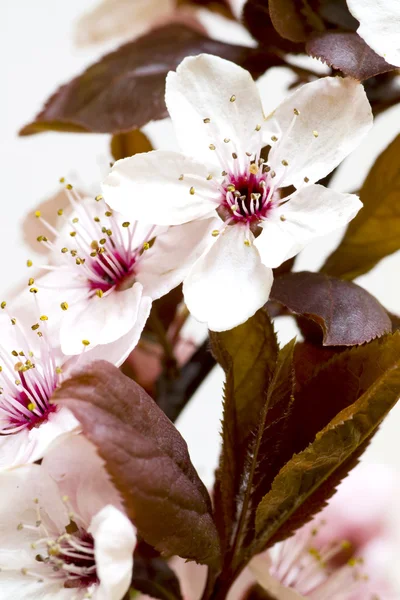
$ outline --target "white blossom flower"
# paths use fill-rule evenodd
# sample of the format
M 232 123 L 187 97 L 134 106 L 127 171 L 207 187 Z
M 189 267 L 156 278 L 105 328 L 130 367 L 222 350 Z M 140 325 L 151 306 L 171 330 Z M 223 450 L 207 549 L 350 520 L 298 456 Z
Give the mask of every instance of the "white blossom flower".
M 55 237 L 55 242 L 42 235 L 37 239 L 52 251 L 52 264 L 41 267 L 51 271 L 35 281 L 39 294 L 41 308 L 48 315 L 52 332 L 59 336 L 62 352 L 67 355 L 76 355 L 85 351 L 85 355 L 92 360 L 106 355 L 108 360 L 118 366 L 125 360 L 137 343 L 149 314 L 152 301 L 165 294 L 181 282 L 193 260 L 201 254 L 204 235 L 210 228 L 210 220 L 203 221 L 199 229 L 192 223 L 187 225 L 185 231 L 171 227 L 167 237 L 163 234 L 164 228 L 150 227 L 128 222 L 120 215 L 110 210 L 100 194 L 94 201 L 88 198 L 80 200 L 73 189 L 69 189 L 73 212 L 68 218 L 61 209 L 60 217 L 65 219 L 66 223 L 59 233 L 37 211 L 36 216 Z M 187 246 L 190 239 L 190 250 L 184 258 L 178 251 L 182 244 Z
M 374 51 L 385 59 L 389 63 L 396 66 L 400 66 L 400 0 L 346 0 L 349 10 L 355 18 L 359 21 L 360 25 L 357 32 Z
M 214 227 L 207 252 L 196 262 L 184 282 L 185 302 L 194 316 L 215 331 L 229 329 L 245 321 L 268 300 L 273 278 L 272 269 L 298 253 L 310 240 L 345 225 L 356 215 L 362 205 L 356 195 L 338 193 L 315 183 L 337 166 L 360 142 L 372 124 L 372 113 L 362 85 L 351 79 L 327 77 L 303 86 L 287 98 L 267 120 L 264 116 L 261 101 L 255 82 L 247 71 L 230 62 L 214 56 L 202 55 L 183 60 L 176 72 L 169 73 L 166 86 L 166 102 L 183 154 L 164 151 L 145 153 L 116 162 L 103 185 L 104 196 L 111 206 L 132 218 L 159 225 L 176 225 L 197 221 L 199 228 L 203 219 L 214 217 Z M 261 153 L 267 144 L 272 145 L 266 162 Z M 297 188 L 287 195 L 287 185 Z M 182 243 L 182 256 L 188 251 Z
M 52 394 L 65 376 L 64 365 L 66 359 L 51 346 L 48 328 L 47 315 L 39 313 L 28 327 L 2 301 L 1 305 L 2 311 L 0 318 L 0 470 L 28 462 L 33 462 L 41 458 L 52 441 L 60 435 L 77 427 L 78 423 L 69 410 L 51 403 Z M 35 293 L 36 289 L 33 285 L 30 289 Z
M 134 528 L 124 513 L 121 501 L 104 468 L 103 463 L 92 444 L 82 436 L 70 435 L 51 448 L 40 466 L 36 464 L 22 466 L 0 473 L 0 536 L 2 541 L 0 551 L 0 586 L 2 598 L 39 600 L 79 600 L 85 598 L 96 600 L 122 600 L 131 582 L 134 550 L 136 539 Z

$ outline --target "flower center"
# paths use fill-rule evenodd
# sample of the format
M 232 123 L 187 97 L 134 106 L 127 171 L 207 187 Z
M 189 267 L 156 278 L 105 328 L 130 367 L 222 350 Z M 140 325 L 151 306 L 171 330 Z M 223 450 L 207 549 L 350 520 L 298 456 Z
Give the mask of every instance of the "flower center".
M 97 575 L 94 548 L 94 541 L 92 535 L 82 529 L 78 529 L 73 522 L 71 528 L 75 530 L 74 534 L 65 533 L 54 540 L 50 539 L 46 541 L 47 549 L 47 554 L 40 554 L 36 555 L 36 560 L 51 566 L 54 572 L 65 578 L 64 585 L 65 588 L 86 588 L 100 582 Z
M 271 192 L 269 170 L 264 168 L 261 160 L 259 164 L 251 163 L 246 171 L 238 175 L 231 173 L 227 174 L 222 184 L 222 197 L 218 212 L 221 218 L 229 224 L 240 223 L 248 224 L 252 230 L 256 229 L 259 222 L 267 217 L 268 212 L 272 206 L 272 196 Z
M 37 427 L 47 420 L 50 414 L 58 410 L 57 406 L 50 403 L 51 397 L 59 382 L 61 370 L 55 365 L 55 359 L 44 332 L 40 330 L 39 323 L 32 325 L 32 329 L 38 334 L 41 347 L 37 359 L 29 349 L 27 338 L 16 319 L 12 317 L 11 322 L 21 343 L 20 349 L 7 350 L 0 345 L 0 358 L 3 363 L 0 367 L 0 435 L 9 435 L 17 433 L 22 430 Z M 44 321 L 46 317 L 42 316 L 39 321 Z M 4 301 L 1 307 L 5 307 Z

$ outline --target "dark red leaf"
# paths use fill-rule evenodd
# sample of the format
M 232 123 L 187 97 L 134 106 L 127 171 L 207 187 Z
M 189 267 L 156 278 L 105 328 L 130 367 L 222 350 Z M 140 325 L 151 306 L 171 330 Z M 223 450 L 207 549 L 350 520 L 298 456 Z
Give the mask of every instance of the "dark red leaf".
M 325 32 L 314 36 L 307 42 L 306 47 L 308 54 L 321 60 L 330 66 L 341 71 L 345 74 L 361 81 L 363 81 L 379 74 L 384 73 L 397 68 L 388 63 L 371 49 L 357 33 L 353 32 Z
M 179 581 L 176 575 L 164 559 L 160 557 L 159 553 L 141 539 L 135 548 L 132 583 L 132 587 L 146 595 L 161 600 L 182 600 L 182 596 Z
M 271 293 L 271 299 L 280 302 L 295 314 L 304 316 L 318 324 L 323 330 L 323 345 L 328 346 L 349 346 L 361 344 L 368 342 L 391 331 L 391 322 L 385 310 L 374 297 L 358 285 L 319 273 L 305 272 L 297 272 L 284 275 L 275 279 Z
M 296 43 L 281 37 L 274 27 L 271 20 L 268 4 L 268 0 L 247 0 L 244 6 L 243 13 L 244 22 L 249 31 L 253 36 L 263 46 L 274 50 L 278 49 L 287 52 L 291 52 L 295 53 L 304 52 L 304 44 L 300 43 Z
M 272 23 L 279 34 L 284 38 L 288 39 L 293 42 L 302 42 L 306 41 L 313 30 L 323 30 L 323 24 L 319 17 L 311 8 L 307 1 L 299 0 L 269 0 L 269 11 Z
M 230 60 L 250 70 L 254 76 L 259 76 L 269 66 L 282 63 L 281 59 L 256 49 L 215 41 L 183 25 L 171 24 L 155 30 L 132 42 L 127 43 L 88 68 L 84 73 L 60 88 L 47 102 L 44 108 L 37 116 L 33 122 L 27 125 L 20 131 L 20 135 L 28 135 L 49 130 L 78 131 L 104 133 L 119 133 L 141 128 L 150 121 L 167 117 L 167 112 L 164 98 L 166 74 L 171 70 L 175 70 L 184 57 L 204 53 L 214 54 Z
M 216 567 L 219 561 L 219 545 L 218 536 L 211 514 L 211 504 L 207 490 L 199 478 L 190 460 L 185 441 L 165 415 L 141 387 L 121 373 L 116 367 L 104 361 L 97 361 L 64 382 L 55 395 L 55 400 L 68 407 L 80 422 L 84 433 L 96 446 L 99 453 L 105 461 L 107 469 L 124 500 L 127 511 L 142 537 L 164 555 L 177 555 Z

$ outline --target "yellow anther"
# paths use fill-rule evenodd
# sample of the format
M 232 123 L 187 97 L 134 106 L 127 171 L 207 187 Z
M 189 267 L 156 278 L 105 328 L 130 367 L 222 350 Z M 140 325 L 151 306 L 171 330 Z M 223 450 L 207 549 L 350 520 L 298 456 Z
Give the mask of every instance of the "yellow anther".
M 34 214 L 36 218 L 40 218 L 41 216 L 41 211 L 37 210 Z
M 184 178 L 184 176 L 182 173 L 179 177 L 179 179 L 181 182 Z
M 210 150 L 215 150 L 216 148 L 217 147 L 213 144 L 210 144 L 209 147 Z
M 34 278 L 30 278 L 28 281 L 28 285 L 31 286 L 34 284 Z
M 107 229 L 106 232 L 106 233 L 110 238 L 112 235 L 112 231 L 111 229 Z
M 16 350 L 12 350 L 11 353 L 13 356 L 18 357 L 18 352 Z
M 221 174 L 224 178 L 227 174 L 227 172 L 226 171 L 222 171 Z
M 79 219 L 76 217 L 72 219 L 72 223 L 73 223 L 75 224 L 79 222 Z
M 46 321 L 48 320 L 48 316 L 44 315 L 41 315 L 40 318 L 41 321 Z
M 319 135 L 319 132 L 315 130 L 313 131 L 313 135 L 316 139 Z
M 102 297 L 104 293 L 101 289 L 97 289 L 96 291 L 96 295 L 100 298 Z
M 130 222 L 127 221 L 122 223 L 122 227 L 126 228 L 130 226 Z
M 204 117 L 203 122 L 206 124 L 210 123 L 211 119 L 210 121 L 210 118 L 205 118 Z
M 276 172 L 272 170 L 270 173 L 271 178 L 277 177 L 276 176 Z
M 95 240 L 93 240 L 90 245 L 92 249 L 97 249 L 98 247 L 98 242 Z
M 101 201 L 103 198 L 104 197 L 100 194 L 96 196 L 95 199 L 97 202 Z
M 101 238 L 99 241 L 100 244 L 102 245 L 106 244 L 107 241 L 106 238 Z
M 224 143 L 229 143 L 230 142 L 230 138 L 224 138 Z
M 193 195 L 195 194 L 195 188 L 192 186 L 190 189 L 190 194 Z
M 252 163 L 249 168 L 249 170 L 251 174 L 256 175 L 258 173 L 259 169 L 258 165 L 254 163 Z
M 11 324 L 14 325 L 16 324 L 16 319 L 15 318 L 11 318 Z
M 31 287 L 29 291 L 32 293 L 35 293 L 35 295 L 38 291 L 39 290 L 35 287 Z
M 235 94 L 234 96 L 233 94 L 230 98 L 230 102 L 235 102 L 236 98 Z
M 304 177 L 304 182 L 307 183 L 309 182 L 309 178 L 308 177 Z
M 251 245 L 251 242 L 247 239 L 244 240 L 244 245 L 248 247 L 252 246 Z
M 58 209 L 57 214 L 59 215 L 57 216 L 62 216 L 63 214 L 63 209 Z
M 33 411 L 37 408 L 35 404 L 33 403 L 29 403 L 27 407 L 29 409 L 27 410 Z
M 267 165 L 264 165 L 263 168 L 265 173 L 267 173 L 271 171 L 271 167 Z
M 212 174 L 209 174 L 206 179 L 209 181 L 212 180 L 213 177 Z
M 34 332 L 35 331 L 39 328 L 40 325 L 37 323 L 33 325 L 32 324 L 31 328 Z
M 299 110 L 296 108 L 294 108 L 293 111 L 296 116 L 299 116 L 300 114 Z
M 111 212 L 113 211 L 106 211 L 105 214 L 105 216 L 110 217 L 111 217 L 113 213 Z
M 65 188 L 68 190 L 72 190 L 73 188 L 74 187 L 70 184 L 66 184 Z
M 61 374 L 63 372 L 61 367 L 57 366 L 56 368 L 56 372 L 57 374 Z
M 70 231 L 70 236 L 73 237 L 77 236 L 76 235 L 76 231 L 72 231 L 71 233 Z
M 66 302 L 62 302 L 60 305 L 61 309 L 64 311 L 66 311 L 68 308 L 68 303 Z
M 68 248 L 64 247 L 61 249 L 62 254 L 63 253 L 67 253 L 68 252 Z
M 236 188 L 235 189 L 235 185 L 231 184 L 230 183 L 227 187 L 227 191 L 230 192 L 234 192 Z
M 287 167 L 289 163 L 288 162 L 287 160 L 282 160 L 281 162 L 283 166 Z
M 6 302 L 4 301 L 2 301 L 0 307 L 1 305 L 1 307 L 3 310 L 6 306 Z
M 73 257 L 75 257 L 77 254 L 77 250 L 74 249 L 73 248 L 70 252 Z
M 101 222 L 100 221 L 100 218 L 96 216 L 93 220 L 97 223 Z
M 235 159 L 239 158 L 238 157 L 236 153 L 234 151 L 232 154 L 232 158 Z
M 145 250 L 145 251 L 149 249 L 150 248 L 150 244 L 148 242 L 144 242 L 143 245 L 143 250 Z
M 271 135 L 271 139 L 273 142 L 277 142 L 278 140 L 278 139 L 274 134 L 272 137 Z
M 33 263 L 32 262 L 29 258 L 26 263 L 27 267 L 31 267 Z
M 213 230 L 211 233 L 211 234 L 213 237 L 217 237 L 219 234 L 220 233 L 219 230 Z
M 92 257 L 96 257 L 97 253 L 98 252 L 94 251 L 90 253 L 91 258 Z
M 82 343 L 84 346 L 88 346 L 90 345 L 90 341 L 85 339 L 83 341 L 82 339 Z
M 257 124 L 255 128 L 255 132 L 256 130 L 257 132 L 261 130 L 261 125 Z
M 60 177 L 59 180 L 60 183 L 65 183 L 65 178 L 64 177 Z
M 286 217 L 284 215 L 280 215 L 280 220 L 284 222 L 285 220 L 286 222 Z

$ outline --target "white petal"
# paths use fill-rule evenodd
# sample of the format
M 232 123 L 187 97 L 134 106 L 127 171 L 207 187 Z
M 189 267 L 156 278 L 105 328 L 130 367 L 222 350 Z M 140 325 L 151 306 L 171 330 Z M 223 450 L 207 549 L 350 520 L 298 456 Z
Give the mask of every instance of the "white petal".
M 133 560 L 133 553 L 136 543 L 136 534 L 133 526 L 127 517 L 113 506 L 108 505 L 95 515 L 88 531 L 93 535 L 95 548 L 95 556 L 97 571 L 100 582 L 96 595 L 96 600 L 121 600 L 129 588 L 132 576 Z
M 57 485 L 40 465 L 26 465 L 0 473 L 0 529 L 1 535 L 0 564 L 4 564 L 6 558 L 8 566 L 28 566 L 29 558 L 32 554 L 30 544 L 38 539 L 38 533 L 37 529 L 18 528 L 17 526 L 22 522 L 26 524 L 34 525 L 38 519 L 38 509 L 44 526 L 48 530 L 50 535 L 57 536 L 63 532 L 69 521 L 67 508 L 63 502 Z M 21 554 L 11 554 L 12 549 L 18 549 Z
M 68 309 L 61 325 L 60 337 L 62 351 L 67 355 L 80 354 L 85 347 L 81 340 L 86 340 L 91 343 L 87 347 L 88 351 L 99 344 L 104 345 L 116 341 L 130 331 L 135 324 L 142 295 L 142 287 L 140 283 L 135 283 L 132 288 L 122 291 L 113 291 L 103 297 L 94 296 Z
M 115 341 L 105 345 L 98 345 L 92 349 L 74 357 L 73 361 L 72 369 L 76 367 L 83 368 L 84 365 L 95 360 L 102 360 L 106 357 L 108 362 L 112 363 L 118 367 L 123 364 L 137 344 L 140 338 L 150 312 L 152 302 L 150 297 L 142 296 L 139 307 L 134 326 L 124 335 Z M 65 366 L 62 371 L 65 372 Z
M 301 251 L 311 240 L 326 234 L 345 225 L 354 218 L 363 205 L 357 196 L 350 194 L 343 194 L 319 185 L 311 185 L 299 191 L 285 204 L 272 210 L 267 219 L 262 224 L 263 231 L 260 236 L 256 238 L 255 244 L 260 253 L 262 262 L 273 269 Z
M 206 322 L 210 330 L 219 331 L 230 329 L 244 322 L 256 312 L 268 299 L 273 280 L 272 271 L 264 266 L 261 262 L 259 254 L 254 245 L 249 246 L 244 243 L 247 237 L 246 228 L 240 225 L 227 227 L 208 252 L 197 261 L 184 283 L 183 289 L 186 303 L 188 308 L 195 318 L 202 322 Z
M 175 0 L 134 0 L 102 0 L 93 10 L 83 15 L 78 21 L 75 36 L 77 44 L 81 46 L 100 43 L 115 38 L 121 38 L 132 39 L 143 34 L 150 29 L 154 22 L 172 13 L 175 7 Z
M 361 141 L 372 126 L 372 112 L 363 86 L 351 78 L 327 77 L 304 85 L 292 94 L 276 109 L 271 118 L 281 132 L 269 155 L 268 162 L 277 175 L 276 180 L 281 187 L 292 184 L 298 187 L 304 184 L 305 176 L 312 183 L 316 182 L 332 171 Z M 298 110 L 300 114 L 295 117 L 294 109 Z M 281 161 L 286 161 L 289 166 L 283 166 Z
M 284 586 L 270 574 L 270 560 L 267 553 L 266 553 L 255 556 L 250 562 L 249 567 L 254 575 L 259 585 L 263 587 L 271 596 L 277 600 L 303 600 L 304 597 L 292 589 Z
M 261 101 L 257 87 L 249 72 L 233 63 L 218 57 L 204 54 L 198 56 L 185 58 L 175 72 L 170 72 L 167 77 L 166 90 L 166 102 L 182 151 L 200 160 L 218 162 L 218 156 L 224 156 L 221 166 L 228 171 L 232 160 L 232 152 L 237 152 L 240 161 L 245 159 L 245 152 L 255 152 L 259 147 L 261 142 L 260 133 L 255 131 L 256 125 L 262 125 L 264 118 Z M 215 144 L 217 151 L 209 149 L 210 144 Z M 210 119 L 206 124 L 203 119 Z M 224 139 L 231 140 L 225 144 Z
M 219 198 L 219 193 L 216 189 L 212 180 L 206 180 L 211 171 L 207 166 L 185 157 L 178 153 L 160 150 L 137 155 L 117 161 L 113 166 L 110 173 L 102 185 L 103 194 L 106 201 L 111 207 L 131 219 L 158 225 L 171 225 L 184 223 L 195 219 L 202 218 L 211 213 L 215 208 L 215 200 Z
M 233 13 L 238 20 L 240 20 L 242 16 L 243 8 L 246 2 L 246 0 L 226 0 L 229 5 Z
M 2 596 L 5 600 L 69 600 L 83 600 L 86 590 L 79 590 L 77 595 L 77 589 L 67 589 L 63 588 L 63 580 L 52 582 L 51 580 L 43 581 L 38 581 L 37 579 L 22 575 L 21 571 L 15 572 L 0 571 L 0 588 Z M 38 572 L 37 565 L 32 565 L 32 572 Z
M 159 298 L 181 283 L 195 262 L 212 243 L 213 239 L 211 235 L 212 230 L 217 229 L 221 222 L 219 218 L 211 218 L 171 227 L 162 235 L 156 238 L 155 242 L 151 249 L 145 252 L 138 264 L 138 272 L 137 279 L 143 286 L 143 293 L 155 299 Z
M 66 432 L 71 431 L 79 426 L 78 422 L 74 417 L 71 412 L 64 408 L 60 408 L 56 411 L 49 414 L 48 420 L 37 427 L 32 428 L 31 430 L 25 429 L 17 433 L 10 435 L 0 436 L 0 470 L 36 461 L 42 458 L 47 449 L 55 439 Z
M 347 4 L 350 12 L 361 23 L 357 32 L 376 53 L 385 58 L 387 62 L 396 66 L 400 66 L 400 4 L 399 0 L 347 0 Z
M 42 463 L 43 468 L 57 484 L 62 496 L 67 496 L 76 513 L 81 517 L 88 527 L 93 516 L 105 506 L 111 504 L 122 510 L 122 506 L 119 496 L 104 467 L 104 462 L 97 453 L 95 446 L 82 435 L 69 434 L 51 447 L 45 456 Z

